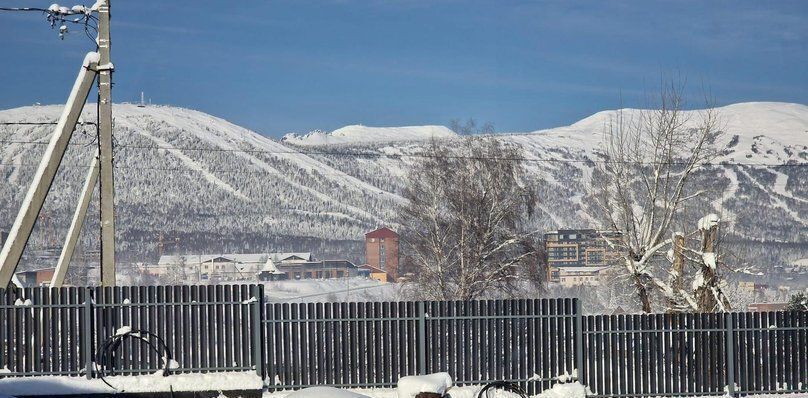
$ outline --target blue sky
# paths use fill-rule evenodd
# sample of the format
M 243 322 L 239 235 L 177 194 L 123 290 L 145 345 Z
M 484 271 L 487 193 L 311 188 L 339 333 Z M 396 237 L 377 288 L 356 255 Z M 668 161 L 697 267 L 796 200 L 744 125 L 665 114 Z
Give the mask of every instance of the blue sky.
M 663 73 L 686 75 L 691 93 L 700 94 L 703 82 L 720 105 L 745 101 L 778 101 L 808 103 L 808 1 L 556 1 L 552 2 L 476 1 L 158 1 L 117 1 L 113 2 L 113 60 L 116 66 L 114 101 L 137 101 L 141 90 L 156 103 L 199 109 L 270 136 L 316 129 L 329 130 L 356 123 L 376 126 L 442 124 L 470 117 L 493 124 L 498 131 L 528 131 L 568 124 L 603 109 L 644 104 L 645 93 L 655 90 Z M 2 45 L 0 105 L 3 109 L 35 103 L 63 103 L 84 54 L 93 44 L 77 30 L 61 42 L 38 13 L 0 13 L 0 38 Z M 52 1 L 3 0 L 3 6 L 23 5 L 47 7 Z

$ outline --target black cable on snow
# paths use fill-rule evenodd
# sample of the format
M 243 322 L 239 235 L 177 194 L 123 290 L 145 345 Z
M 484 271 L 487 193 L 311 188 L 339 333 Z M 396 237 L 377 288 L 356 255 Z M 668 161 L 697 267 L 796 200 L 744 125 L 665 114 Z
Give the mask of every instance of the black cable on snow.
M 156 353 L 161 356 L 163 362 L 162 375 L 164 377 L 170 375 L 170 368 L 173 357 L 171 351 L 161 337 L 149 331 L 143 330 L 119 330 L 116 334 L 106 339 L 98 349 L 95 355 L 96 360 L 95 367 L 95 372 L 104 383 L 117 391 L 124 392 L 124 390 L 119 390 L 110 384 L 105 378 L 109 372 L 114 372 L 114 354 L 126 339 L 136 339 L 144 342 Z
M 517 384 L 505 381 L 495 381 L 485 385 L 478 394 L 477 398 L 488 398 L 488 390 L 495 390 L 506 391 L 517 394 L 522 398 L 528 398 L 527 392 L 526 392 Z

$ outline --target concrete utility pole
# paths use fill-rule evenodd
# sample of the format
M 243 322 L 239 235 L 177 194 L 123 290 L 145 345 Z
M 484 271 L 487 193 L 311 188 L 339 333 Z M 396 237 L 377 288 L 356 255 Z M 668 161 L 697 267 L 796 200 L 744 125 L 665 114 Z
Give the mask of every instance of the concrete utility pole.
M 49 21 L 66 21 L 65 16 L 83 15 L 85 23 L 89 21 L 91 12 L 98 12 L 98 52 L 87 53 L 69 97 L 12 227 L 0 253 L 0 288 L 6 288 L 12 279 L 16 279 L 14 274 L 46 198 L 93 83 L 98 74 L 98 112 L 99 146 L 86 181 L 52 281 L 56 287 L 62 284 L 83 223 L 93 188 L 100 173 L 101 179 L 101 276 L 103 286 L 115 286 L 114 198 L 112 144 L 111 76 L 114 67 L 110 60 L 110 0 L 99 0 L 89 9 L 77 5 L 71 9 L 54 4 L 47 11 Z M 82 20 L 78 17 L 74 22 Z
M 98 99 L 99 135 L 98 139 L 100 159 L 100 207 L 101 229 L 101 286 L 115 286 L 115 236 L 114 213 L 114 190 L 112 140 L 112 119 L 111 76 L 114 68 L 110 60 L 110 0 L 100 0 L 98 10 L 98 44 L 100 57 L 99 64 Z

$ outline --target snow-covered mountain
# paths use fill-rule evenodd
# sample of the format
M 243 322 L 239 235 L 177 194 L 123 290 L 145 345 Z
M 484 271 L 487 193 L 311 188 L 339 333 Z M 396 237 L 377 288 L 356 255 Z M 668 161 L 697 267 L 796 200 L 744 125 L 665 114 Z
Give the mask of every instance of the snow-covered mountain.
M 280 143 L 215 117 L 193 110 L 160 106 L 139 107 L 123 104 L 114 106 L 116 187 L 119 245 L 122 257 L 135 261 L 152 260 L 160 253 L 204 251 L 313 251 L 323 257 L 362 258 L 362 233 L 393 220 L 406 170 L 429 140 L 436 139 L 449 145 L 458 137 L 450 130 L 442 126 L 392 127 L 348 126 L 330 133 L 316 132 L 305 135 L 287 135 Z M 708 206 L 729 221 L 731 234 L 748 243 L 772 245 L 764 257 L 756 250 L 755 260 L 800 258 L 808 256 L 808 167 L 776 167 L 751 164 L 808 163 L 808 106 L 782 103 L 742 103 L 719 108 L 726 133 L 718 144 L 727 147 L 718 161 L 745 164 L 706 168 L 698 178 L 721 194 Z M 541 199 L 541 216 L 537 223 L 547 228 L 592 226 L 593 222 L 581 209 L 604 128 L 616 111 L 603 111 L 569 126 L 521 134 L 501 134 L 496 137 L 521 146 L 528 160 L 525 164 Z M 0 125 L 0 172 L 5 183 L 0 185 L 0 231 L 11 224 L 49 136 L 51 127 L 36 125 Z M 31 244 L 32 248 L 60 244 L 93 151 L 91 125 L 77 130 Z M 0 122 L 39 122 L 57 120 L 61 106 L 36 106 L 0 111 Z M 97 219 L 90 217 L 82 240 L 86 248 L 97 247 Z M 93 107 L 88 107 L 83 119 L 94 120 Z M 391 156 L 355 156 L 370 153 Z M 629 116 L 637 111 L 623 110 Z

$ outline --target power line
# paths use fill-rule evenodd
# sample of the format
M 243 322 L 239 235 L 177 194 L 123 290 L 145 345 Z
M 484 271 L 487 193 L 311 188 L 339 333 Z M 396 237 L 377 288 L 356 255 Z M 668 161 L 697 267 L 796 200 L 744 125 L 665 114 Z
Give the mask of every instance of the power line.
M 48 13 L 49 11 L 48 9 L 29 7 L 0 7 L 0 11 L 14 11 L 29 12 L 33 11 L 34 12 L 43 12 Z
M 126 144 L 118 144 L 115 149 L 174 150 L 178 151 L 197 152 L 240 153 L 255 154 L 288 155 L 323 156 L 362 158 L 383 158 L 400 160 L 406 158 L 439 158 L 459 160 L 492 161 L 500 161 L 552 163 L 563 163 L 586 164 L 592 163 L 605 164 L 628 164 L 642 166 L 662 165 L 679 166 L 685 166 L 690 164 L 685 162 L 654 162 L 620 161 L 581 159 L 567 159 L 524 157 L 498 157 L 451 155 L 434 155 L 426 153 L 404 154 L 389 154 L 378 152 L 349 152 L 314 150 L 273 150 L 251 149 L 216 148 L 182 147 Z M 703 162 L 695 164 L 699 166 L 722 166 L 775 167 L 806 167 L 808 163 L 774 163 L 752 162 L 724 162 Z M 46 141 L 0 140 L 0 143 L 6 143 L 40 145 L 48 145 Z

